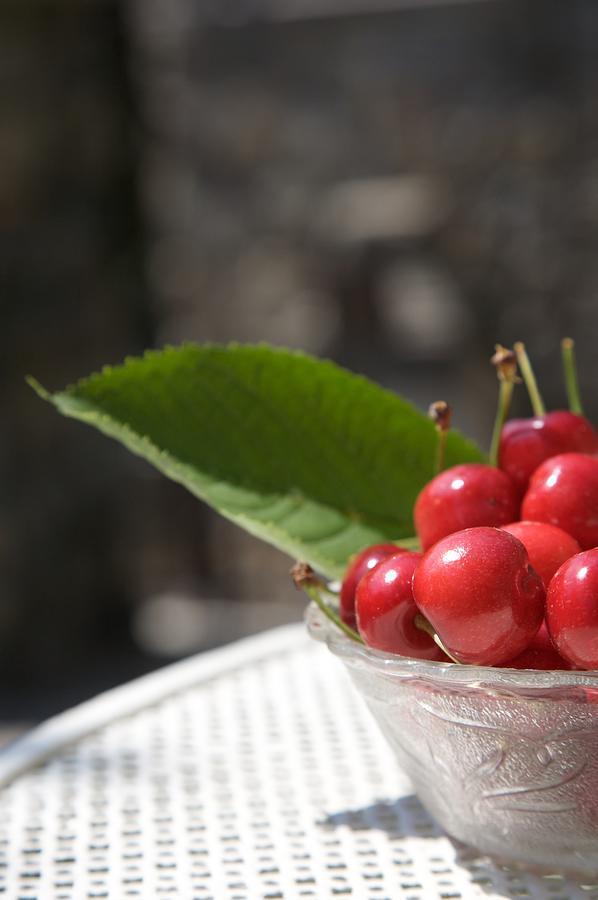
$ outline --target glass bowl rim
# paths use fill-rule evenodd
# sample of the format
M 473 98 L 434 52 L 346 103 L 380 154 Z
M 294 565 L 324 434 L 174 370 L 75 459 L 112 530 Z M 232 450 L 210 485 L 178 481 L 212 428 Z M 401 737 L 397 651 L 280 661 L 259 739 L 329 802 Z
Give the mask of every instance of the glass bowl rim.
M 598 670 L 542 670 L 466 665 L 461 665 L 451 662 L 439 662 L 410 658 L 373 649 L 349 638 L 312 602 L 306 607 L 305 618 L 308 632 L 315 640 L 326 644 L 329 650 L 351 667 L 372 670 L 394 678 L 423 680 L 455 687 L 487 687 L 506 690 L 543 690 L 594 686 L 598 688 Z

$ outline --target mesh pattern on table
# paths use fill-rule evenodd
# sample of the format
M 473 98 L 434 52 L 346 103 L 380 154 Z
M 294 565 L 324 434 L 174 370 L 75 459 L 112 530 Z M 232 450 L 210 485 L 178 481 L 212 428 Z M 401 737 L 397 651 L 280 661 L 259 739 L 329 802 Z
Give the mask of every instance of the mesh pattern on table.
M 80 900 L 84 898 L 181 898 L 185 900 L 234 900 L 348 897 L 372 900 L 449 900 L 453 898 L 534 897 L 550 900 L 598 897 L 598 889 L 555 878 L 538 878 L 495 867 L 482 861 L 457 859 L 457 851 L 424 811 L 341 667 L 322 647 L 307 645 L 300 639 L 296 651 L 263 659 L 205 682 L 106 727 L 56 755 L 48 763 L 20 777 L 0 794 L 0 895 L 16 900 Z

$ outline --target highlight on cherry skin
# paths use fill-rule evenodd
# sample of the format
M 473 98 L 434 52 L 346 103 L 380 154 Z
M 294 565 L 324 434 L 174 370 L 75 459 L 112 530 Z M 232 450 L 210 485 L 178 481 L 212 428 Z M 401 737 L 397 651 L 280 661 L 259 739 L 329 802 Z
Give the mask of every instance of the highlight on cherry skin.
M 397 553 L 406 552 L 392 543 L 383 543 L 366 547 L 354 556 L 347 569 L 342 583 L 339 598 L 339 613 L 342 620 L 353 629 L 357 629 L 357 624 L 355 612 L 355 594 L 357 585 L 360 580 L 368 571 L 372 569 L 382 560 Z
M 559 527 L 574 537 L 584 551 L 598 546 L 598 457 L 579 453 L 567 453 L 555 456 L 542 463 L 533 474 L 522 504 L 521 513 L 523 519 L 549 523 Z
M 356 610 L 358 630 L 367 645 L 375 649 L 420 659 L 437 660 L 447 660 L 446 656 L 427 632 L 417 627 L 415 621 L 420 612 L 414 603 L 412 585 L 413 575 L 421 558 L 419 553 L 405 552 L 388 557 L 380 562 L 358 581 L 356 593 Z
M 447 651 L 458 662 L 477 665 L 503 665 L 524 651 L 539 630 L 544 617 L 545 590 L 540 577 L 531 567 L 525 547 L 519 539 L 501 529 L 489 527 L 473 527 L 443 538 L 426 552 L 416 569 L 413 580 L 413 592 L 415 603 L 438 635 Z
M 551 638 L 560 655 L 569 661 L 574 668 L 591 669 L 598 669 L 598 547 L 580 553 L 566 561 L 560 568 L 550 583 L 546 603 L 546 621 Z
M 499 469 L 482 463 L 472 463 L 454 466 L 441 472 L 422 488 L 415 502 L 414 513 L 415 529 L 424 551 L 445 536 L 464 529 L 477 526 L 499 526 L 508 524 L 518 518 L 519 498 L 517 490 L 509 477 Z

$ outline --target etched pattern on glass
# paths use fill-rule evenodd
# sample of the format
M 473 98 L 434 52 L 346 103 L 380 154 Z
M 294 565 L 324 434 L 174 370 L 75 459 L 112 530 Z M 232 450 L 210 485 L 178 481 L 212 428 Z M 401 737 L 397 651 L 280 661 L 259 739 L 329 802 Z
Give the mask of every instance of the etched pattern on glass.
M 412 781 L 423 804 L 453 837 L 502 859 L 598 873 L 598 684 L 596 674 L 572 672 L 548 673 L 438 664 L 382 655 L 336 636 L 325 623 L 309 621 L 311 634 L 318 634 L 348 666 L 352 679 Z

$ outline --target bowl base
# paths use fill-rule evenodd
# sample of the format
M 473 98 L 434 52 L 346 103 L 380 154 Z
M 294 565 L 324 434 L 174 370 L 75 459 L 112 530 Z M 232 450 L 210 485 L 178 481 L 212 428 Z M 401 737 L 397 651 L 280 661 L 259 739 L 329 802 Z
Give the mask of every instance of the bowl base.
M 449 839 L 455 850 L 456 863 L 468 869 L 474 868 L 482 873 L 484 868 L 493 869 L 499 869 L 507 874 L 525 873 L 545 880 L 558 882 L 567 879 L 573 880 L 585 891 L 598 890 L 598 870 L 590 872 L 581 865 L 577 868 L 573 867 L 548 866 L 540 863 L 524 861 L 484 852 L 449 835 Z

